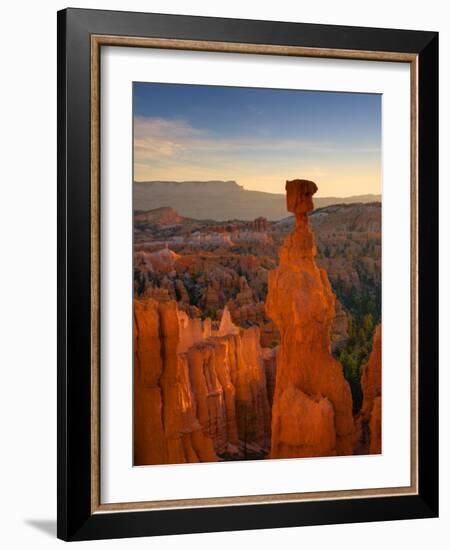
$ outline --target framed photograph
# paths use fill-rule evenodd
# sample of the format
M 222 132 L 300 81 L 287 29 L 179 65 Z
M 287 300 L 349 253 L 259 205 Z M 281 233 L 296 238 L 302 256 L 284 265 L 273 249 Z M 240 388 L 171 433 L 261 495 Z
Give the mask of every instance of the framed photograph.
M 429 32 L 73 9 L 58 12 L 58 537 L 76 540 L 434 517 L 438 515 L 438 246 L 438 34 Z

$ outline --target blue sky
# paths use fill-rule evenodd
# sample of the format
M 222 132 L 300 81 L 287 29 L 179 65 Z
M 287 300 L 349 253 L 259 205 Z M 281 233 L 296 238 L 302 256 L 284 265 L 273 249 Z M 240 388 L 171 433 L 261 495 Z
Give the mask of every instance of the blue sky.
M 341 196 L 380 192 L 381 156 L 381 95 L 365 94 L 166 84 L 133 83 L 134 119 L 135 180 L 235 180 L 245 188 L 283 194 L 286 179 L 302 178 L 315 180 L 319 187 L 318 196 Z

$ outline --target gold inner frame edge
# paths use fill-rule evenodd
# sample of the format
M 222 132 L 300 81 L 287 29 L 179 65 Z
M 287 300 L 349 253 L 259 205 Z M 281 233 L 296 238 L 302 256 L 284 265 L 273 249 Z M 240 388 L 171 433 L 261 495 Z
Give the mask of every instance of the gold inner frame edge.
M 209 507 L 291 502 L 304 502 L 316 500 L 332 500 L 411 495 L 418 494 L 418 298 L 418 71 L 418 55 L 410 53 L 320 48 L 242 43 L 135 37 L 108 35 L 91 35 L 90 76 L 90 147 L 91 249 L 91 466 L 91 513 Z M 410 162 L 411 196 L 410 203 L 411 249 L 411 429 L 410 486 L 400 487 L 260 495 L 112 503 L 101 503 L 100 480 L 100 306 L 100 218 L 101 212 L 100 193 L 101 189 L 100 162 L 100 87 L 101 83 L 100 54 L 101 46 L 135 47 L 231 53 L 362 60 L 410 63 Z

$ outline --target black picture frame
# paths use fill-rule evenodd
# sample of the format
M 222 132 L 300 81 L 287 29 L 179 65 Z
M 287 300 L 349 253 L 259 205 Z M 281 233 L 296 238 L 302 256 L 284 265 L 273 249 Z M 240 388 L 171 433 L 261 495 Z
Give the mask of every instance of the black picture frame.
M 58 360 L 58 537 L 64 540 L 79 540 L 236 530 L 437 517 L 438 513 L 438 32 L 429 32 L 169 15 L 78 9 L 58 11 Z M 418 55 L 418 318 L 418 495 L 256 504 L 228 506 L 92 513 L 91 502 L 92 473 L 91 468 L 91 278 L 90 125 L 91 35 L 108 35 L 274 45 L 361 51 L 403 52 Z

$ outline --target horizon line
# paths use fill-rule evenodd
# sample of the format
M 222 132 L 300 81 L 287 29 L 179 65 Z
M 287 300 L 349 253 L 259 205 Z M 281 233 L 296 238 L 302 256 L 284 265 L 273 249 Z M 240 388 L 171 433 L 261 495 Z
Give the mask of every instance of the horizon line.
M 133 184 L 148 183 L 146 184 L 159 183 L 174 183 L 178 184 L 191 183 L 211 183 L 215 182 L 226 183 L 234 183 L 245 191 L 262 193 L 274 195 L 279 196 L 285 196 L 285 193 L 273 193 L 269 191 L 263 191 L 252 189 L 245 188 L 244 185 L 239 184 L 237 180 L 133 180 Z M 366 193 L 347 195 L 322 195 L 318 194 L 313 197 L 317 198 L 337 198 L 341 199 L 362 196 L 369 196 L 380 197 L 382 196 L 381 192 L 379 193 Z

